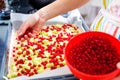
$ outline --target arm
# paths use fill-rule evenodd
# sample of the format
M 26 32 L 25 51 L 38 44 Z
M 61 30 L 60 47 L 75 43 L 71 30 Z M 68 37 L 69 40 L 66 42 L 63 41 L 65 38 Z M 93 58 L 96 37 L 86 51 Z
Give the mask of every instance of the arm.
M 62 14 L 69 11 L 79 7 L 85 4 L 88 0 L 56 0 L 56 1 L 49 5 L 43 8 L 36 12 L 40 15 L 43 14 L 45 20 L 51 19 L 52 18 L 60 14 Z
M 18 31 L 18 36 L 19 36 L 23 35 L 28 28 L 32 28 L 33 30 L 33 34 L 39 33 L 38 32 L 46 21 L 52 18 L 61 14 L 69 11 L 79 7 L 83 5 L 90 0 L 56 0 L 56 1 L 42 8 L 35 13 L 30 16 L 32 17 L 30 17 L 23 23 Z

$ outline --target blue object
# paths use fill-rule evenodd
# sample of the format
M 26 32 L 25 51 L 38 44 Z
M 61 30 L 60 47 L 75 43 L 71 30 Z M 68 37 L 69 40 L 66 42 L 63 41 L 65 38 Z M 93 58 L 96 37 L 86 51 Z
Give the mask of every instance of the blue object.
M 5 68 L 6 58 L 7 50 L 8 38 L 10 31 L 9 27 L 7 26 L 9 25 L 0 25 L 0 80 L 2 80 L 2 79 L 4 75 Z

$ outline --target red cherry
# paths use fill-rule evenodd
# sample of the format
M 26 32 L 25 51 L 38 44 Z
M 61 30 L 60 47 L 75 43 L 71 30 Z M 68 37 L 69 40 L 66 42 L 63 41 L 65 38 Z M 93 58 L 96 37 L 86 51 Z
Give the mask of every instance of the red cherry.
M 26 69 L 25 67 L 25 71 L 28 73 L 30 73 L 30 69 Z
M 29 55 L 30 53 L 30 51 L 28 50 L 26 50 L 26 55 Z
M 17 72 L 18 71 L 21 69 L 17 68 Z
M 15 39 L 18 40 L 18 38 Z
M 21 52 L 17 52 L 18 55 L 21 55 L 23 53 Z
M 14 61 L 16 62 L 17 60 L 15 57 Z
M 37 74 L 37 70 L 35 69 L 33 70 L 35 74 Z
M 32 64 L 33 63 L 29 63 L 28 66 L 31 66 Z
M 30 75 L 28 76 L 31 76 L 35 74 L 32 72 L 28 74 Z
M 22 65 L 19 65 L 19 68 L 22 68 Z
M 39 67 L 41 67 L 40 63 L 38 66 Z
M 51 70 L 56 69 L 56 68 L 57 67 L 53 66 L 52 65 Z
M 15 47 L 16 50 L 19 50 L 17 49 L 19 48 Z
M 20 42 L 17 42 L 17 44 L 20 44 Z
M 49 62 L 46 61 L 41 63 L 43 66 L 47 66 L 45 65 Z
M 26 55 L 23 55 L 24 58 Z
M 34 69 L 36 66 L 37 65 L 33 65 Z
M 28 60 L 32 60 L 32 59 L 29 55 L 27 58 Z
M 15 57 L 15 54 L 13 54 L 13 57 Z
M 21 72 L 23 75 L 25 73 L 22 69 Z
M 19 64 L 24 64 L 24 61 L 21 59 L 16 62 Z
M 21 76 L 21 73 L 18 73 L 17 76 Z
M 59 64 L 61 68 L 62 67 L 65 66 L 63 64 Z

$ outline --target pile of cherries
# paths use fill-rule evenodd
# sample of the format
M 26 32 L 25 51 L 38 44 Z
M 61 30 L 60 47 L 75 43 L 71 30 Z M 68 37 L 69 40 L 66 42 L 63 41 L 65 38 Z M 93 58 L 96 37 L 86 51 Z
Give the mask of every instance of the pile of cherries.
M 59 25 L 50 25 L 46 26 L 34 37 L 30 37 L 32 32 L 32 30 L 28 30 L 25 34 L 24 37 L 16 38 L 16 45 L 14 45 L 12 54 L 12 58 L 10 58 L 14 61 L 10 64 L 11 70 L 11 71 L 15 73 L 16 75 L 14 76 L 19 76 L 23 75 L 27 76 L 31 76 L 35 74 L 41 73 L 48 70 L 51 70 L 62 67 L 66 65 L 66 63 L 64 59 L 64 52 L 63 52 L 66 45 L 70 39 L 74 36 L 79 33 L 79 31 L 78 27 L 72 24 L 63 24 Z M 29 36 L 30 38 L 26 37 Z M 10 76 L 12 75 L 11 73 Z
M 120 60 L 120 58 L 116 49 L 115 46 L 112 45 L 110 41 L 111 40 L 109 40 L 104 37 L 93 35 L 95 36 L 88 36 L 86 37 L 82 40 L 76 45 L 72 48 L 70 50 L 69 59 L 68 59 L 70 63 L 74 67 L 78 70 L 84 73 L 95 75 L 105 74 L 109 73 L 113 71 L 117 68 L 116 65 Z

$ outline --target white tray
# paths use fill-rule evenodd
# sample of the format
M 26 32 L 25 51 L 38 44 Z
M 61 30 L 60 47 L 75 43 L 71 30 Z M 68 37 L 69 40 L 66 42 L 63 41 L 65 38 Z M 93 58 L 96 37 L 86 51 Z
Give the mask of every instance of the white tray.
M 60 24 L 68 23 L 75 24 L 84 32 L 85 30 L 83 26 L 80 14 L 78 10 L 74 10 L 66 14 L 63 14 L 67 16 L 67 17 L 60 16 L 54 17 L 56 18 L 51 19 L 45 23 L 45 25 Z M 68 67 L 66 66 L 64 67 L 62 67 L 54 70 L 48 71 L 43 72 L 43 73 L 32 76 L 31 77 L 23 76 L 17 77 L 9 80 L 26 80 L 31 79 L 42 78 L 56 76 L 65 75 L 72 74 Z M 27 14 L 13 13 L 11 13 L 11 20 L 12 26 L 9 27 L 12 27 L 11 38 L 10 43 L 10 47 L 9 45 L 10 49 L 9 58 L 11 57 L 11 52 L 12 48 L 11 50 L 12 46 L 11 48 L 13 41 L 12 43 L 13 39 L 13 36 L 18 29 L 24 20 L 25 22 L 25 20 L 31 15 Z M 8 62 L 7 66 L 9 66 L 10 61 L 8 58 Z M 8 80 L 8 79 L 5 75 L 4 77 L 3 75 L 4 79 Z M 5 69 L 8 70 L 10 69 Z M 9 71 L 8 72 L 9 74 Z

